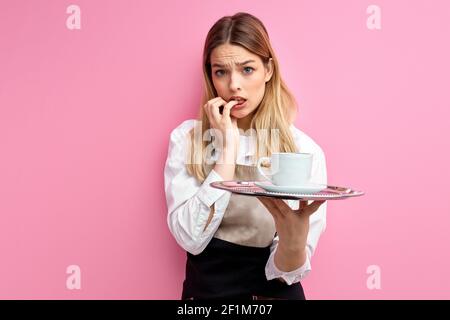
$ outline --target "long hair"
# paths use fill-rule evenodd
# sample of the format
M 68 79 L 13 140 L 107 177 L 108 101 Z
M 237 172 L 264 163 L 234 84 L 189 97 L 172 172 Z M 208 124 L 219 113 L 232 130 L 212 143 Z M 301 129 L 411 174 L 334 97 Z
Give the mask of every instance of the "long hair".
M 205 132 L 211 127 L 207 116 L 202 106 L 218 95 L 213 85 L 211 63 L 210 59 L 212 51 L 217 47 L 224 44 L 238 45 L 259 56 L 266 67 L 271 58 L 273 65 L 273 74 L 270 80 L 266 83 L 265 94 L 252 119 L 250 125 L 251 133 L 256 132 L 256 151 L 254 159 L 264 156 L 269 156 L 274 152 L 298 152 L 297 147 L 290 131 L 290 126 L 295 119 L 297 110 L 297 103 L 293 95 L 289 90 L 281 77 L 278 61 L 270 43 L 269 36 L 265 27 L 259 19 L 248 13 L 239 12 L 232 16 L 225 16 L 218 20 L 209 31 L 206 37 L 203 53 L 203 66 L 204 90 L 197 122 L 201 124 L 201 132 L 197 127 L 197 134 L 202 134 L 200 139 L 194 137 L 194 129 L 189 132 L 188 139 L 187 172 L 202 183 L 208 174 L 204 165 L 209 142 L 203 139 Z

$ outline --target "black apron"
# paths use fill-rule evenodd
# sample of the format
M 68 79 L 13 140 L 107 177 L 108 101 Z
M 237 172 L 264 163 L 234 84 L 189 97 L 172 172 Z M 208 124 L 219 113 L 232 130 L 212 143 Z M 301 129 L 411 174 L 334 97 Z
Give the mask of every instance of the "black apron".
M 248 299 L 287 299 L 304 300 L 305 296 L 300 282 L 290 285 L 277 279 L 267 281 L 265 273 L 265 267 L 270 254 L 270 246 L 276 233 L 274 220 L 272 216 L 256 197 L 246 196 L 232 193 L 227 207 L 220 225 L 205 249 L 198 255 L 187 253 L 186 276 L 183 285 L 182 299 L 225 299 L 229 298 Z M 255 166 L 236 165 L 236 171 L 235 175 L 237 180 L 263 180 Z

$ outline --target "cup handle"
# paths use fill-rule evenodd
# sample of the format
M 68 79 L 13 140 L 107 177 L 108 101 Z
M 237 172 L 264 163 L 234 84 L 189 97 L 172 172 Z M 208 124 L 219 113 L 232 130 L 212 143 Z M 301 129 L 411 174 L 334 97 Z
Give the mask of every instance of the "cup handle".
M 260 174 L 265 178 L 270 181 L 272 181 L 272 179 L 266 175 L 263 171 L 261 167 L 262 162 L 265 161 L 271 162 L 271 158 L 269 157 L 262 157 L 258 159 L 257 164 L 257 169 Z

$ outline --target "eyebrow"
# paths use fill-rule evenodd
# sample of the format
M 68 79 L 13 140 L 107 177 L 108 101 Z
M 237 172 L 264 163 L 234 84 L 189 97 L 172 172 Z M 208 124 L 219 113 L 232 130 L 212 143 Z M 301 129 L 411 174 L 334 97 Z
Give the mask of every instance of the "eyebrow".
M 257 62 L 254 60 L 248 60 L 243 62 L 237 63 L 235 64 L 238 65 L 242 66 L 249 63 L 253 62 Z M 225 66 L 221 64 L 215 63 L 211 66 L 214 67 L 219 67 L 224 68 Z

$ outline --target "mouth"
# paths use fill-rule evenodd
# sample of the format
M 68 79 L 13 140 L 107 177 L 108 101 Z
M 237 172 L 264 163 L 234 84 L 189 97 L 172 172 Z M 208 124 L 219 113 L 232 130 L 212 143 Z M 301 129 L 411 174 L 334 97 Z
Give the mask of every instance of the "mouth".
M 235 108 L 241 108 L 245 106 L 247 100 L 241 97 L 233 97 L 229 100 L 231 101 L 235 101 L 239 102 L 237 104 L 233 106 L 233 110 Z
M 240 109 L 244 108 L 246 105 L 246 100 L 242 100 L 240 101 L 239 102 L 239 103 L 233 106 L 231 110 Z

